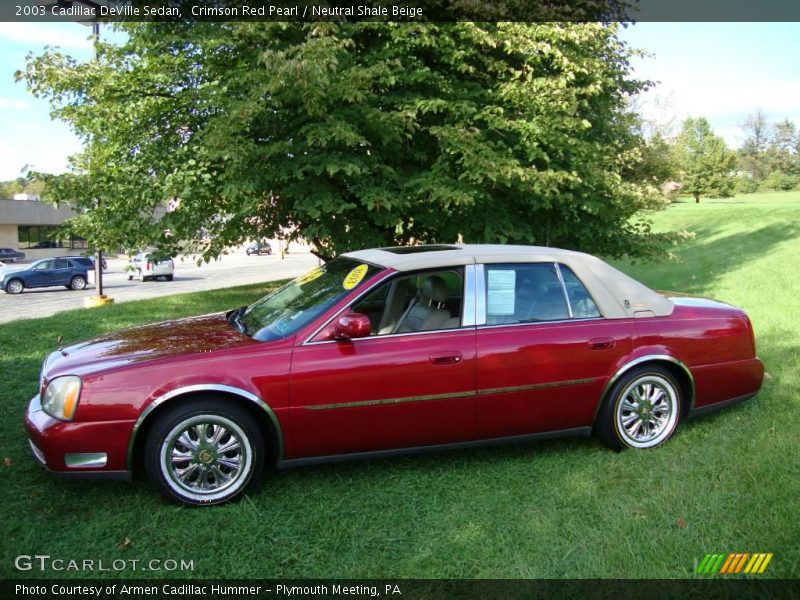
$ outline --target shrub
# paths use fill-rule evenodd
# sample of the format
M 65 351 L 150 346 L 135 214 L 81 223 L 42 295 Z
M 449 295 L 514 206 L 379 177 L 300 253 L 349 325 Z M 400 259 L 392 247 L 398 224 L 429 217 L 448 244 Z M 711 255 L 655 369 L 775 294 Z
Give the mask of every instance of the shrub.
M 748 174 L 740 174 L 735 177 L 735 189 L 738 194 L 751 194 L 757 192 L 759 187 L 758 181 L 752 176 Z
M 765 180 L 765 186 L 771 189 L 779 191 L 788 191 L 794 189 L 797 185 L 798 182 L 796 177 L 791 175 L 786 174 L 779 171 L 773 171 Z

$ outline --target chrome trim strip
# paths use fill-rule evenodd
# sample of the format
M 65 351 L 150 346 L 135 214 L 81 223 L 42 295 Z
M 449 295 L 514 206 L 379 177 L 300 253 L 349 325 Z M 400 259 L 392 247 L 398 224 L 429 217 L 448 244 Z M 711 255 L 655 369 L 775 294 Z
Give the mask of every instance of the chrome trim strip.
M 422 331 L 378 335 L 352 339 L 345 342 L 351 344 L 401 337 L 410 336 L 427 335 L 437 333 L 439 334 L 457 332 L 461 332 L 469 330 L 474 332 L 475 327 L 463 327 Z M 307 342 L 301 345 L 308 346 L 324 344 L 343 343 L 343 340 L 322 340 L 314 342 Z
M 550 382 L 517 386 L 513 386 L 502 388 L 482 389 L 477 391 L 479 396 L 486 395 L 508 393 L 546 389 L 560 387 L 564 387 L 588 384 L 597 381 L 598 377 Z
M 232 394 L 253 402 L 262 408 L 267 414 L 276 430 L 278 446 L 278 460 L 283 459 L 284 445 L 282 429 L 280 423 L 271 407 L 256 395 L 246 390 L 232 386 L 220 384 L 196 384 L 174 389 L 154 399 L 141 414 L 134 425 L 129 441 L 127 453 L 127 467 L 130 472 L 133 468 L 133 452 L 136 436 L 147 417 L 156 407 L 173 398 L 190 393 L 201 391 L 218 391 Z
M 332 409 L 393 404 L 426 401 L 455 398 L 473 397 L 477 394 L 473 391 L 461 392 L 404 397 L 373 400 L 358 401 L 318 405 L 307 405 L 303 407 L 309 410 L 315 411 Z
M 107 463 L 107 453 L 101 452 L 103 453 L 68 453 L 64 455 L 64 461 L 66 466 L 73 469 L 88 468 L 97 468 L 104 467 Z
M 678 366 L 685 372 L 689 379 L 691 390 L 689 401 L 689 409 L 686 414 L 694 410 L 695 400 L 695 385 L 694 378 L 689 368 L 683 362 L 676 358 L 668 355 L 647 355 L 636 359 L 627 363 L 617 370 L 615 374 L 609 379 L 603 389 L 598 403 L 596 408 L 593 422 L 596 420 L 602 404 L 610 390 L 623 374 L 631 369 L 643 363 L 655 361 L 662 361 L 669 362 Z
M 44 453 L 34 444 L 32 440 L 28 439 L 29 448 L 32 454 L 35 461 L 43 467 L 47 468 Z
M 486 285 L 485 264 L 476 264 L 476 325 L 481 326 L 486 324 Z
M 476 265 L 468 263 L 465 267 L 464 287 L 462 307 L 462 318 L 461 327 L 471 327 L 476 325 Z
M 565 283 L 560 267 L 559 263 L 553 263 L 557 276 L 558 280 L 559 280 L 568 310 L 568 315 L 570 319 L 574 318 L 573 312 L 567 291 Z
M 526 391 L 581 385 L 591 383 L 600 378 L 590 378 L 552 382 L 497 388 L 489 388 L 473 391 L 390 398 L 386 399 L 357 401 L 317 405 L 307 405 L 302 408 L 309 410 L 316 411 L 332 409 L 395 404 L 455 398 L 461 398 Z
M 479 326 L 479 330 L 492 329 L 502 327 L 536 326 L 555 324 L 576 323 L 580 323 L 589 321 L 608 320 L 603 317 L 587 317 L 585 318 L 559 319 L 560 320 L 537 321 L 512 323 L 484 325 Z

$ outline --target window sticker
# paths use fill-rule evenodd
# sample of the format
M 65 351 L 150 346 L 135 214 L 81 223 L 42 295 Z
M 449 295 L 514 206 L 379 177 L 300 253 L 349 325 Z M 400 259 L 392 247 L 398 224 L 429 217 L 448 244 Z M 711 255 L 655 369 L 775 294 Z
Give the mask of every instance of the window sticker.
M 516 271 L 511 269 L 493 270 L 488 268 L 487 281 L 487 315 L 513 315 L 515 311 L 515 287 Z
M 300 285 L 307 283 L 316 279 L 322 275 L 325 271 L 323 267 L 317 267 L 297 279 L 297 283 Z
M 349 272 L 349 273 L 345 278 L 343 282 L 343 288 L 346 290 L 350 290 L 357 286 L 362 280 L 366 274 L 368 269 L 368 264 L 360 264 Z

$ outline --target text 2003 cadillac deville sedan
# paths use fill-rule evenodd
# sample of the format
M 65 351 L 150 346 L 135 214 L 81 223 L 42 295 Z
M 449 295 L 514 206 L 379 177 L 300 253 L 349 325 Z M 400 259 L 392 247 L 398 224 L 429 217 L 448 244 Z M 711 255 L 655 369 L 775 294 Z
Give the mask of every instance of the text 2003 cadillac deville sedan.
M 126 478 L 142 464 L 155 485 L 169 498 L 189 504 L 215 504 L 236 498 L 258 480 L 268 460 L 284 468 L 334 460 L 556 436 L 594 434 L 611 448 L 654 448 L 671 437 L 681 418 L 719 408 L 754 395 L 762 385 L 763 365 L 756 356 L 752 325 L 742 310 L 713 300 L 661 296 L 590 255 L 549 248 L 510 246 L 436 246 L 373 249 L 344 254 L 251 305 L 227 312 L 122 330 L 51 353 L 43 365 L 39 393 L 30 403 L 25 420 L 33 455 L 50 470 L 61 474 Z

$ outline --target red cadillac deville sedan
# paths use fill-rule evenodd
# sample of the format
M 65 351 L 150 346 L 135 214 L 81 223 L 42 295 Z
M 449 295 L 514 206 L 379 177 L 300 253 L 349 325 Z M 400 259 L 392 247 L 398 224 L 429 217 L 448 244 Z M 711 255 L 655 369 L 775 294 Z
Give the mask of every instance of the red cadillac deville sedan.
M 43 363 L 39 394 L 30 401 L 25 420 L 33 457 L 51 471 L 68 476 L 129 478 L 135 468 L 143 466 L 151 480 L 169 499 L 189 504 L 216 504 L 236 498 L 257 482 L 268 461 L 280 467 L 562 436 L 593 434 L 613 449 L 658 447 L 671 437 L 682 418 L 714 410 L 753 396 L 762 385 L 763 365 L 756 356 L 753 329 L 744 311 L 714 300 L 662 296 L 590 255 L 550 248 L 494 245 L 430 245 L 366 250 L 344 254 L 252 304 L 228 312 L 153 324 L 116 332 L 53 352 Z

